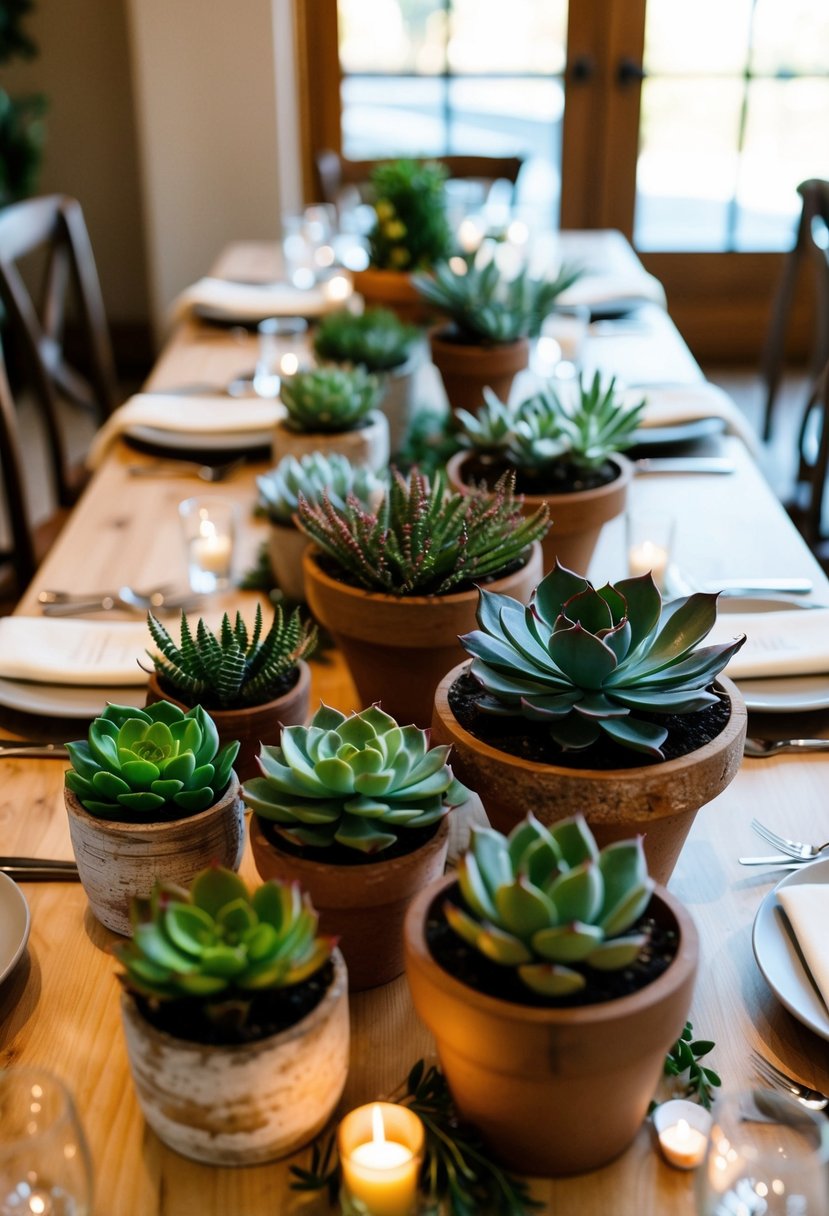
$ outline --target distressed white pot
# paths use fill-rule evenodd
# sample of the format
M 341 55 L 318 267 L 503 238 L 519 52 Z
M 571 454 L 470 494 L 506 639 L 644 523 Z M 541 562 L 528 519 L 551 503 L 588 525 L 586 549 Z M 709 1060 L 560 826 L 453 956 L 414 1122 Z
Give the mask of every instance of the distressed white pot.
M 368 416 L 367 424 L 354 430 L 335 433 L 300 433 L 289 428 L 284 420 L 278 420 L 274 426 L 273 451 L 274 462 L 278 464 L 285 456 L 292 455 L 298 460 L 314 452 L 321 452 L 327 456 L 337 453 L 346 456 L 353 465 L 369 465 L 375 472 L 385 467 L 389 459 L 389 429 L 385 415 L 378 410 L 373 410 Z
M 293 524 L 279 524 L 271 523 L 269 527 L 268 552 L 271 567 L 279 588 L 288 600 L 304 603 L 306 599 L 303 569 L 303 554 L 311 542 L 308 536 Z
M 405 363 L 382 374 L 382 380 L 385 390 L 380 403 L 380 408 L 388 420 L 391 453 L 395 454 L 402 449 L 414 415 L 417 403 L 416 386 L 416 371 L 422 360 L 422 352 L 420 345 Z
M 165 1145 L 187 1157 L 215 1165 L 247 1165 L 271 1161 L 293 1153 L 316 1136 L 331 1116 L 344 1088 L 349 1061 L 349 1022 L 346 967 L 339 949 L 334 951 L 334 980 L 318 1006 L 293 1027 L 258 1042 L 231 1046 L 204 1045 L 178 1039 L 148 1024 L 130 994 L 122 994 L 122 1015 L 129 1061 L 140 1105 L 148 1123 Z

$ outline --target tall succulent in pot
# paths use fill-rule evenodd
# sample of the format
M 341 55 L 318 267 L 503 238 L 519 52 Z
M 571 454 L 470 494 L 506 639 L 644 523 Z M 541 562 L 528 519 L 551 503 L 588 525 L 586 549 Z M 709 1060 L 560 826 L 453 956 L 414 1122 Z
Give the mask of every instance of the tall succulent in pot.
M 387 464 L 389 456 L 388 423 L 378 407 L 384 389 L 379 380 L 359 366 L 351 368 L 324 366 L 297 373 L 282 380 L 281 397 L 286 415 L 275 424 L 273 451 L 277 461 L 288 455 L 299 457 L 314 451 L 343 454 L 355 464 L 365 464 L 378 471 Z

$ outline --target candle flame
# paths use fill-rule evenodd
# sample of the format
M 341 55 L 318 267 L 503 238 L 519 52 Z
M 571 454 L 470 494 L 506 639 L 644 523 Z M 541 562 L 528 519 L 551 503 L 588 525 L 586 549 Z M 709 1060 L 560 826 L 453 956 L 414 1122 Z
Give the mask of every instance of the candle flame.
M 689 1123 L 685 1119 L 680 1118 L 677 1123 L 676 1128 L 677 1140 L 688 1140 L 690 1129 Z
M 373 1143 L 378 1144 L 385 1143 L 385 1131 L 381 1107 L 375 1103 L 372 1109 L 372 1121 Z
M 216 526 L 214 522 L 206 518 L 202 518 L 199 527 L 199 533 L 202 538 L 214 538 L 217 534 Z
M 299 365 L 299 361 L 297 355 L 292 352 L 287 352 L 281 356 L 280 369 L 283 375 L 290 376 L 294 375 L 298 371 Z

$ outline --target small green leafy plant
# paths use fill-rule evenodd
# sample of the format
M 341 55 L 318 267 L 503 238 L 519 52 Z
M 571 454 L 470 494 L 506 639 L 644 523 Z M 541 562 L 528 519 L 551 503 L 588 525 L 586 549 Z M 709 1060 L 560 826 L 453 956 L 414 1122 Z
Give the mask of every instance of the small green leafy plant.
M 316 626 L 303 620 L 298 608 L 288 614 L 280 605 L 275 605 L 273 622 L 264 637 L 262 608 L 258 604 L 251 633 L 238 611 L 234 623 L 225 613 L 219 632 L 215 635 L 200 618 L 194 634 L 183 612 L 181 617 L 180 644 L 174 641 L 164 625 L 153 614 L 148 615 L 149 631 L 161 654 L 148 653 L 164 686 L 187 703 L 199 703 L 223 710 L 265 704 L 285 691 L 291 674 L 300 660 L 311 653 L 316 643 Z
M 445 212 L 445 192 L 446 170 L 441 164 L 403 159 L 379 165 L 370 176 L 376 219 L 369 236 L 369 255 L 371 265 L 376 268 L 407 271 L 428 268 L 451 252 L 452 238 Z
M 428 747 L 428 732 L 411 725 L 403 727 L 376 705 L 349 716 L 322 704 L 308 726 L 285 726 L 278 746 L 263 745 L 258 759 L 261 775 L 246 782 L 242 793 L 247 806 L 274 825 L 276 832 L 292 844 L 314 849 L 337 845 L 369 854 L 386 850 L 409 832 L 436 824 L 451 808 L 467 799 L 469 793 L 454 777 L 447 761 L 449 747 Z
M 257 478 L 260 503 L 271 523 L 287 525 L 291 524 L 301 495 L 310 503 L 321 503 L 324 494 L 340 509 L 344 508 L 346 500 L 351 494 L 366 508 L 383 493 L 385 482 L 366 466 L 354 466 L 343 454 L 314 452 L 297 458 L 291 455 L 285 456 L 274 469 Z
M 745 634 L 730 644 L 699 646 L 716 621 L 716 594 L 699 593 L 664 604 L 650 574 L 595 588 L 589 581 L 557 564 L 534 591 L 528 606 L 481 587 L 477 617 L 480 628 L 460 638 L 464 647 L 474 658 L 470 671 L 486 691 L 477 704 L 482 712 L 548 722 L 552 738 L 565 750 L 588 748 L 604 734 L 624 747 L 660 759 L 668 731 L 662 724 L 639 717 L 640 713 L 660 715 L 693 713 L 716 703 L 718 698 L 708 687 L 745 641 Z
M 298 524 L 357 586 L 397 595 L 441 595 L 461 586 L 502 572 L 525 558 L 530 545 L 548 530 L 546 505 L 526 519 L 521 513 L 521 500 L 514 495 L 514 474 L 502 476 L 491 494 L 480 492 L 461 494 L 448 491 L 442 470 L 431 479 L 414 468 L 407 477 L 395 471 L 388 490 L 374 512 L 365 510 L 352 497 L 341 511 L 325 497 L 319 506 L 299 500 Z
M 380 400 L 382 387 L 378 379 L 365 371 L 363 367 L 345 368 L 329 366 L 299 372 L 282 380 L 281 399 L 287 412 L 285 425 L 294 432 L 305 434 L 340 433 L 354 430 L 364 425 Z
M 378 373 L 400 367 L 410 358 L 414 344 L 420 339 L 420 329 L 406 325 L 389 309 L 376 308 L 367 310 L 361 315 L 356 315 L 347 310 L 329 314 L 320 321 L 314 336 L 314 350 L 319 360 L 363 366 L 370 373 Z
M 715 1042 L 708 1040 L 695 1040 L 693 1036 L 693 1024 L 687 1021 L 680 1037 L 670 1050 L 666 1058 L 664 1069 L 665 1075 L 671 1077 L 686 1077 L 687 1081 L 684 1091 L 685 1096 L 696 1100 L 706 1109 L 710 1109 L 714 1099 L 714 1089 L 721 1086 L 721 1078 L 714 1070 L 699 1063 L 715 1048 Z

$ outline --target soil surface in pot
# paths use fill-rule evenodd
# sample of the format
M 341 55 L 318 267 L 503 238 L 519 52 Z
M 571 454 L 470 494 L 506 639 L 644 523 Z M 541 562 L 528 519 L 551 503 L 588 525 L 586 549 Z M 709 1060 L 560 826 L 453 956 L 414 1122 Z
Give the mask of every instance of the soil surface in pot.
M 524 558 L 515 560 L 500 571 L 471 581 L 465 581 L 453 586 L 447 594 L 458 594 L 475 589 L 479 585 L 486 585 L 509 576 L 524 567 L 529 559 L 531 550 L 528 550 Z M 331 578 L 345 585 L 363 590 L 369 591 L 339 565 L 335 559 L 326 554 L 318 554 L 315 559 L 323 572 Z M 420 596 L 434 594 L 429 589 L 418 589 L 413 595 Z M 385 594 L 394 594 L 373 587 L 370 593 Z M 403 600 L 410 597 L 402 594 L 397 597 Z
M 323 998 L 333 982 L 334 971 L 331 959 L 305 982 L 284 988 L 261 992 L 253 996 L 245 1024 L 238 1028 L 233 1026 L 234 1003 L 228 1001 L 228 1017 L 226 1022 L 213 1022 L 204 1017 L 202 1001 L 186 999 L 157 1002 L 137 995 L 135 999 L 142 1016 L 155 1028 L 181 1040 L 208 1045 L 232 1046 L 259 1041 L 288 1029 L 299 1022 L 314 1010 Z
M 573 1008 L 602 1003 L 632 994 L 652 983 L 665 971 L 675 957 L 678 945 L 676 929 L 658 922 L 647 910 L 628 932 L 648 932 L 648 941 L 638 959 L 629 967 L 616 971 L 599 971 L 584 965 L 580 967 L 587 979 L 587 986 L 575 994 L 562 998 L 545 997 L 532 991 L 518 977 L 516 969 L 494 963 L 461 939 L 450 927 L 443 912 L 443 903 L 447 899 L 463 907 L 458 886 L 454 885 L 434 900 L 430 906 L 426 926 L 426 940 L 435 961 L 451 976 L 479 992 L 497 999 L 534 1008 Z
M 269 843 L 280 852 L 305 860 L 337 866 L 358 867 L 391 860 L 412 853 L 427 843 L 435 834 L 439 825 L 435 824 L 401 833 L 395 844 L 379 852 L 368 854 L 356 849 L 336 844 L 323 848 L 303 847 L 293 844 L 278 832 L 273 822 L 258 815 L 259 825 Z
M 589 747 L 578 751 L 564 751 L 551 738 L 548 725 L 519 717 L 504 717 L 480 711 L 479 701 L 486 693 L 474 677 L 465 672 L 449 689 L 449 704 L 459 724 L 481 742 L 524 760 L 575 769 L 607 770 L 633 768 L 665 762 L 624 747 L 605 736 Z M 659 715 L 637 711 L 636 718 L 663 726 L 669 731 L 662 748 L 665 760 L 675 759 L 697 750 L 718 736 L 726 726 L 730 712 L 730 701 L 720 694 L 717 704 L 689 714 Z
M 493 489 L 498 479 L 505 472 L 515 468 L 517 493 L 538 496 L 574 493 L 599 488 L 619 478 L 619 468 L 607 460 L 597 469 L 585 470 L 566 460 L 555 461 L 540 469 L 524 470 L 498 459 L 472 454 L 463 464 L 463 478 L 468 483 L 485 483 L 489 489 Z
M 207 712 L 217 711 L 224 712 L 242 709 L 258 709 L 262 705 L 281 697 L 294 688 L 298 681 L 300 673 L 299 666 L 294 666 L 277 681 L 273 685 L 266 701 L 253 704 L 242 704 L 226 705 L 208 696 L 200 697 L 195 700 L 188 694 L 177 688 L 157 673 L 158 684 L 161 691 L 193 709 L 196 704 L 201 704 Z

